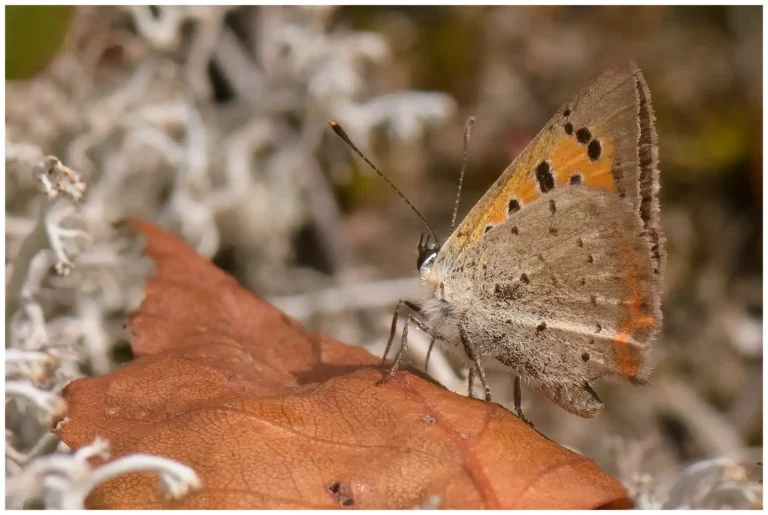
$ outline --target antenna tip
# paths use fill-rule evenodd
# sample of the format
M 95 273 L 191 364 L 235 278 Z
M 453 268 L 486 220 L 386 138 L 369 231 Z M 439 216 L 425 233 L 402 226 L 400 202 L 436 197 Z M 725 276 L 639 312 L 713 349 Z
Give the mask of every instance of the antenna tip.
M 356 150 L 356 148 L 351 142 L 351 141 L 345 132 L 338 123 L 334 120 L 329 120 L 329 124 L 333 131 L 345 141 L 349 145 Z

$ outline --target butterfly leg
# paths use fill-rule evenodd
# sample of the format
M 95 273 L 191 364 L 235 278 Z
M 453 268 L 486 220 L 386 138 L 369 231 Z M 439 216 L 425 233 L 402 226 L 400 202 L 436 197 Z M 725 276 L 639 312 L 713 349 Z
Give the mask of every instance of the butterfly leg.
M 413 315 L 412 314 L 407 317 L 403 328 L 401 340 L 401 346 L 386 376 L 376 384 L 382 384 L 388 382 L 396 373 L 403 359 L 404 359 L 407 348 L 407 341 L 411 321 L 421 330 L 430 334 L 434 334 L 427 325 Z M 411 304 L 405 301 L 406 305 Z
M 473 389 L 475 378 L 475 370 L 474 366 L 470 366 L 469 370 L 468 379 L 468 395 L 469 399 L 474 397 L 473 393 Z
M 471 340 L 467 331 L 462 322 L 459 322 L 458 326 L 463 346 L 467 355 L 473 363 L 480 377 L 481 383 L 485 391 L 485 398 L 486 402 L 491 402 L 491 393 L 490 388 L 487 382 L 485 371 L 481 363 L 475 347 Z
M 524 416 L 521 406 L 522 398 L 522 392 L 520 376 L 519 375 L 515 377 L 514 384 L 514 404 L 515 410 L 519 418 L 526 423 L 532 428 L 534 428 L 534 424 Z
M 414 303 L 400 298 L 394 311 L 391 326 L 390 334 L 382 359 L 382 363 L 384 363 L 388 354 L 394 339 L 401 307 L 406 306 L 417 313 L 421 313 L 421 308 Z
M 432 335 L 429 347 L 427 353 L 425 361 L 424 369 L 425 373 L 428 373 L 428 366 L 430 358 L 436 339 L 436 335 L 432 333 Z

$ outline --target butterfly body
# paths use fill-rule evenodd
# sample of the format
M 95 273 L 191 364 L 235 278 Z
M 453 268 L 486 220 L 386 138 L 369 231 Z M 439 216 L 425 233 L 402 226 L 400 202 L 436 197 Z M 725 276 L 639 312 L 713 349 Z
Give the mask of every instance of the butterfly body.
M 428 259 L 419 259 L 424 292 L 423 316 L 445 347 L 481 373 L 483 368 L 500 367 L 511 369 L 539 392 L 567 410 L 584 417 L 594 416 L 603 406 L 589 383 L 600 378 L 622 377 L 641 385 L 650 373 L 650 344 L 661 325 L 660 294 L 664 262 L 664 240 L 659 218 L 656 136 L 648 86 L 633 62 L 625 66 L 607 69 L 590 81 L 574 100 L 563 106 L 518 158 L 510 165 L 438 251 Z

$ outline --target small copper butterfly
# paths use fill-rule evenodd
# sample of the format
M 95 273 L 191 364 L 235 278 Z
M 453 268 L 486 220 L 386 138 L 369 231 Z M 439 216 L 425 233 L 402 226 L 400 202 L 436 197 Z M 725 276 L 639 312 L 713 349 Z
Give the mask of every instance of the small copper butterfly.
M 403 355 L 410 322 L 424 330 L 469 367 L 470 375 L 478 374 L 489 402 L 491 395 L 484 371 L 489 367 L 503 367 L 516 373 L 515 404 L 520 417 L 520 379 L 561 407 L 581 417 L 592 417 L 604 407 L 591 385 L 596 379 L 620 377 L 639 385 L 645 383 L 651 370 L 650 346 L 661 325 L 661 286 L 665 262 L 664 239 L 660 221 L 657 137 L 648 84 L 634 62 L 596 74 L 573 100 L 561 107 L 543 129 L 503 173 L 442 245 L 423 238 L 419 243 L 418 265 L 423 285 L 423 306 L 401 300 L 394 314 L 390 345 L 401 309 L 411 308 L 403 330 L 403 345 L 386 380 L 394 374 Z M 338 125 L 333 128 L 346 139 Z

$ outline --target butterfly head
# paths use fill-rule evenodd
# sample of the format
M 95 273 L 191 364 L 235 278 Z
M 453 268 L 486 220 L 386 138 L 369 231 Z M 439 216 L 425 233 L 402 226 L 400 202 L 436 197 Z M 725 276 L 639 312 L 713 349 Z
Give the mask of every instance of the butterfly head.
M 417 247 L 418 251 L 417 265 L 417 269 L 421 272 L 430 267 L 434 262 L 437 257 L 439 250 L 439 245 L 435 242 L 430 242 L 430 235 L 422 233 Z

